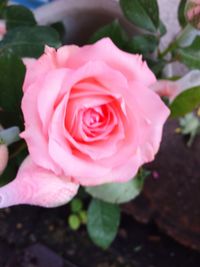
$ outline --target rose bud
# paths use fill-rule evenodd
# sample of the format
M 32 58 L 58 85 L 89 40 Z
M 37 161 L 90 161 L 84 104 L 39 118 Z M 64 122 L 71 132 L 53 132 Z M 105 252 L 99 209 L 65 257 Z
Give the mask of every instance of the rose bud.
M 200 0 L 188 0 L 186 4 L 185 13 L 186 18 L 189 23 L 195 28 L 199 30 L 200 30 Z
M 0 41 L 6 33 L 6 24 L 4 20 L 0 20 Z
M 9 156 L 8 149 L 6 145 L 7 144 L 5 144 L 2 142 L 0 142 L 0 175 L 2 174 L 7 165 Z

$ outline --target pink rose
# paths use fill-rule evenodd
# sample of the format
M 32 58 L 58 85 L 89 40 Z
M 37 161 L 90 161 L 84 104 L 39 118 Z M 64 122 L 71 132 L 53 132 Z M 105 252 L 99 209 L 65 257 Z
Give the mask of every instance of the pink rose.
M 66 192 L 66 202 L 76 193 L 78 185 L 91 186 L 112 182 L 125 182 L 133 178 L 142 164 L 152 161 L 159 148 L 162 134 L 163 125 L 169 115 L 169 111 L 156 93 L 149 89 L 150 85 L 156 81 L 155 77 L 145 62 L 142 62 L 141 56 L 129 54 L 118 49 L 109 39 L 105 38 L 95 44 L 79 47 L 74 45 L 61 47 L 57 51 L 52 48 L 46 47 L 45 52 L 35 63 L 27 63 L 27 71 L 23 88 L 24 92 L 22 106 L 25 122 L 25 130 L 21 135 L 27 142 L 30 156 L 21 167 L 16 180 L 19 186 L 24 183 L 32 183 L 32 189 L 37 182 L 36 189 L 32 190 L 31 198 L 26 198 L 24 190 L 20 189 L 21 194 L 18 201 L 18 193 L 12 194 L 16 197 L 7 204 L 23 203 L 23 202 L 46 206 L 48 194 L 45 194 L 45 205 L 41 199 L 33 202 L 34 196 L 41 186 L 47 186 L 44 192 L 58 190 L 50 185 L 55 181 L 60 181 L 59 189 L 64 186 L 70 190 L 70 198 Z M 9 184 L 6 189 L 0 189 L 0 197 L 9 194 Z M 58 205 L 65 201 L 63 200 L 49 206 Z M 16 187 L 12 186 L 12 190 L 17 191 Z
M 0 20 L 0 41 L 2 39 L 6 32 L 6 25 L 4 20 Z

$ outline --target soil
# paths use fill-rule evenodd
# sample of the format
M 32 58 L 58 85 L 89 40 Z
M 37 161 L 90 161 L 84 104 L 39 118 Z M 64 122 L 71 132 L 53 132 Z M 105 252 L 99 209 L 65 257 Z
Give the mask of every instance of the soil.
M 119 232 L 117 238 L 111 247 L 107 251 L 99 250 L 89 239 L 84 226 L 78 231 L 73 231 L 68 228 L 67 223 L 67 208 L 63 207 L 55 209 L 46 209 L 35 207 L 22 206 L 4 210 L 1 213 L 0 236 L 0 266 L 3 267 L 170 267 L 196 267 L 200 266 L 200 254 L 185 248 L 180 245 L 160 232 L 154 224 L 143 225 L 134 221 L 131 216 L 123 215 Z
M 153 220 L 159 225 L 159 227 L 181 243 L 194 249 L 200 251 L 200 196 L 199 192 L 200 186 L 200 159 L 199 155 L 200 147 L 200 136 L 196 137 L 191 147 L 188 147 L 182 135 L 174 133 L 178 125 L 176 121 L 169 121 L 165 128 L 163 142 L 162 140 L 161 148 L 154 162 L 147 167 L 152 171 L 152 175 L 147 180 L 142 194 L 133 202 L 125 205 L 124 209 L 135 218 L 139 221 L 146 223 Z
M 167 126 L 161 149 L 155 162 L 148 167 L 154 172 L 152 177 L 148 178 L 142 195 L 130 204 L 123 206 L 122 209 L 128 211 L 130 215 L 123 214 L 119 232 L 115 241 L 109 249 L 104 251 L 94 245 L 88 237 L 85 227 L 83 226 L 77 231 L 70 230 L 67 223 L 69 211 L 67 206 L 54 209 L 49 209 L 27 206 L 19 206 L 6 209 L 0 211 L 0 267 L 200 267 L 200 254 L 174 241 L 172 237 L 185 244 L 197 249 L 200 240 L 199 233 L 199 187 L 199 176 L 198 169 L 199 163 L 198 152 L 200 148 L 199 139 L 194 142 L 192 149 L 188 149 L 184 144 L 182 137 L 175 134 L 176 122 L 170 122 Z M 136 221 L 133 217 L 140 221 L 145 222 L 145 224 Z M 173 236 L 169 238 L 164 232 Z

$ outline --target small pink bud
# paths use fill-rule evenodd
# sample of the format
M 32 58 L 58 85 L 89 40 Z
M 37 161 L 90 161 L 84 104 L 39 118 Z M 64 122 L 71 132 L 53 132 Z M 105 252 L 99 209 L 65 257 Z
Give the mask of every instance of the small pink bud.
M 0 20 L 0 41 L 2 39 L 6 32 L 6 25 L 4 20 Z
M 154 179 L 158 179 L 160 176 L 158 172 L 157 171 L 153 171 L 152 174 Z
M 185 15 L 188 22 L 195 28 L 199 30 L 200 30 L 200 0 L 188 0 L 186 6 L 185 11 Z
M 6 166 L 7 166 L 9 155 L 8 149 L 6 145 L 5 144 L 1 144 L 0 142 L 0 174 L 2 174 Z

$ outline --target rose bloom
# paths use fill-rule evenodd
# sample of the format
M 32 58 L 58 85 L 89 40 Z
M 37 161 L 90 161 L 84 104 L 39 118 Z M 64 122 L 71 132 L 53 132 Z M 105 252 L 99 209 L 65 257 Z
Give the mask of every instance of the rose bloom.
M 133 178 L 142 164 L 152 161 L 159 148 L 161 140 L 163 125 L 169 115 L 169 111 L 158 95 L 148 87 L 157 80 L 154 75 L 140 56 L 127 53 L 120 50 L 114 45 L 110 39 L 106 38 L 94 44 L 81 47 L 73 45 L 64 46 L 56 50 L 52 48 L 46 47 L 44 55 L 34 62 L 29 60 L 23 89 L 24 93 L 22 104 L 22 109 L 25 121 L 25 130 L 21 135 L 26 141 L 30 154 L 21 167 L 15 180 L 4 187 L 0 189 L 1 206 L 5 206 L 23 203 L 52 207 L 66 203 L 76 194 L 79 185 L 86 186 L 92 186 L 114 182 L 125 182 Z

